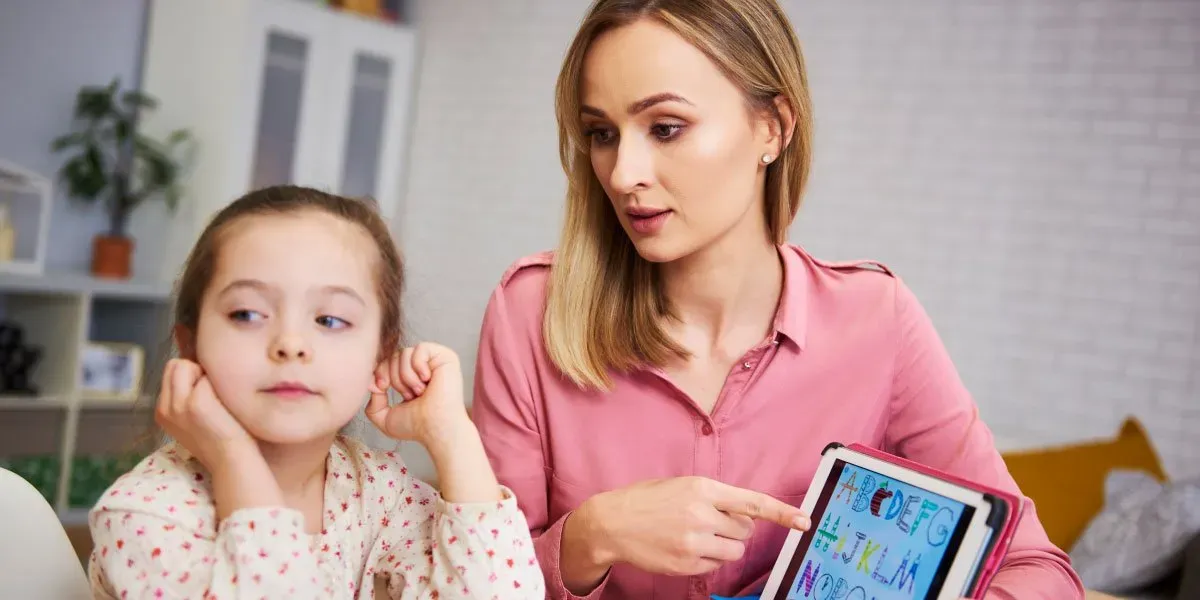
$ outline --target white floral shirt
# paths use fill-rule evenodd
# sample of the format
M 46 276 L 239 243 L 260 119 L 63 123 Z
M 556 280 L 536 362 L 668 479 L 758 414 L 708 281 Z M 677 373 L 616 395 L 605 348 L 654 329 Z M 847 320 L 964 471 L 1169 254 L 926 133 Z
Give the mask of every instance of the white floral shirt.
M 386 579 L 388 596 L 395 599 L 542 599 L 545 595 L 543 574 L 536 560 L 528 526 L 511 492 L 504 488 L 504 499 L 495 503 L 446 503 L 432 487 L 410 476 L 396 454 L 374 450 L 349 438 L 339 437 L 329 452 L 323 526 L 319 534 L 306 534 L 301 512 L 284 507 L 241 509 L 218 524 L 208 473 L 187 451 L 172 442 L 157 451 L 111 485 L 88 516 L 95 546 L 88 565 L 93 594 L 99 598 L 206 598 L 366 599 L 375 597 L 375 576 Z

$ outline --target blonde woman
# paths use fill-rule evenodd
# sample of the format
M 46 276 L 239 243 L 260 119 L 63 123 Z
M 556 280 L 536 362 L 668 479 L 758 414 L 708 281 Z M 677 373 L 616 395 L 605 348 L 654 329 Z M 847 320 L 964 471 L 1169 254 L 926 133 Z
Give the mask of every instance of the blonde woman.
M 560 154 L 569 182 L 564 229 L 558 250 L 521 259 L 504 274 L 487 307 L 478 356 L 474 415 L 500 482 L 513 489 L 530 524 L 551 598 L 676 599 L 751 593 L 760 590 L 789 528 L 810 525 L 797 509 L 828 441 L 861 442 L 994 486 L 1017 489 L 919 301 L 899 279 L 879 264 L 828 264 L 785 242 L 808 176 L 812 152 L 812 113 L 800 47 L 783 11 L 774 0 L 599 0 L 592 6 L 566 55 L 557 90 Z M 1082 587 L 1065 554 L 1051 544 L 1030 505 L 989 598 L 1082 598 Z

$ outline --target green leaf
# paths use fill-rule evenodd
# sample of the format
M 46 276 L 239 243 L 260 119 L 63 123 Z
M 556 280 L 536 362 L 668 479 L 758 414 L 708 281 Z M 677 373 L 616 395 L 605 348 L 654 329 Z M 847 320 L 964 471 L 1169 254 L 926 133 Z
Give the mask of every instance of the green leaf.
M 51 146 L 52 151 L 59 152 L 67 148 L 87 142 L 89 135 L 85 132 L 76 132 L 69 134 L 63 135 L 56 138 L 52 141 Z
M 82 154 L 67 162 L 60 171 L 67 182 L 68 190 L 71 196 L 93 202 L 108 185 L 108 178 L 104 172 L 97 170 L 96 163 L 88 159 L 87 154 Z
M 81 89 L 77 97 L 75 116 L 81 119 L 97 121 L 113 116 L 116 109 L 110 89 L 101 87 L 86 87 Z
M 158 102 L 156 98 L 139 90 L 128 90 L 122 96 L 122 102 L 131 108 L 136 109 L 147 109 L 152 110 L 158 107 Z
M 166 140 L 166 144 L 173 146 L 180 144 L 189 140 L 190 138 L 190 134 L 187 130 L 181 129 L 177 129 L 169 134 Z
M 93 145 L 88 147 L 85 152 L 84 155 L 90 167 L 97 173 L 105 173 L 106 171 L 105 159 L 103 153 L 98 147 Z
M 114 132 L 115 138 L 119 145 L 123 145 L 128 139 L 130 134 L 133 129 L 133 125 L 128 121 L 122 119 L 117 121 L 114 125 Z
M 164 193 L 164 200 L 167 205 L 169 210 L 173 212 L 177 209 L 182 194 L 179 186 L 171 185 Z

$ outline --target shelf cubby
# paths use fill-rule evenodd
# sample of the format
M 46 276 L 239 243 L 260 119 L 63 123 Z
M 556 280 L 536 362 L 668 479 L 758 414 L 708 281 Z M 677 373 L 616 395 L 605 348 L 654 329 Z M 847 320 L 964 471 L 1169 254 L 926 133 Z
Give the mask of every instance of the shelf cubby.
M 79 520 L 96 494 L 137 456 L 138 444 L 153 423 L 150 411 L 155 393 L 145 387 L 156 381 L 169 350 L 170 286 L 156 282 L 104 280 L 70 272 L 44 275 L 0 274 L 0 322 L 14 323 L 21 329 L 24 343 L 40 348 L 41 356 L 30 378 L 37 391 L 36 395 L 0 394 L 0 464 L 23 475 L 42 491 L 66 520 Z M 83 347 L 89 342 L 112 342 L 138 345 L 143 351 L 142 385 L 136 401 L 90 397 L 82 391 L 81 364 Z

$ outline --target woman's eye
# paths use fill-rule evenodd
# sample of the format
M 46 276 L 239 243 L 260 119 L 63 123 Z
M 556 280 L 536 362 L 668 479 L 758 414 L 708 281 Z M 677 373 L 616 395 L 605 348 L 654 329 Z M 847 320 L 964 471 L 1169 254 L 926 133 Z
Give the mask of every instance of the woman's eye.
M 611 143 L 614 136 L 611 130 L 603 128 L 591 128 L 586 131 L 586 135 L 591 139 L 594 144 L 601 145 Z
M 651 127 L 651 133 L 661 141 L 666 141 L 674 138 L 683 127 L 682 125 L 676 124 L 667 124 L 656 124 Z
M 350 326 L 350 323 L 342 319 L 335 317 L 326 315 L 322 315 L 316 319 L 316 322 L 323 327 L 334 329 L 342 329 Z
M 232 320 L 242 322 L 251 322 L 261 320 L 265 318 L 265 315 L 253 310 L 236 310 L 229 313 L 229 318 Z

